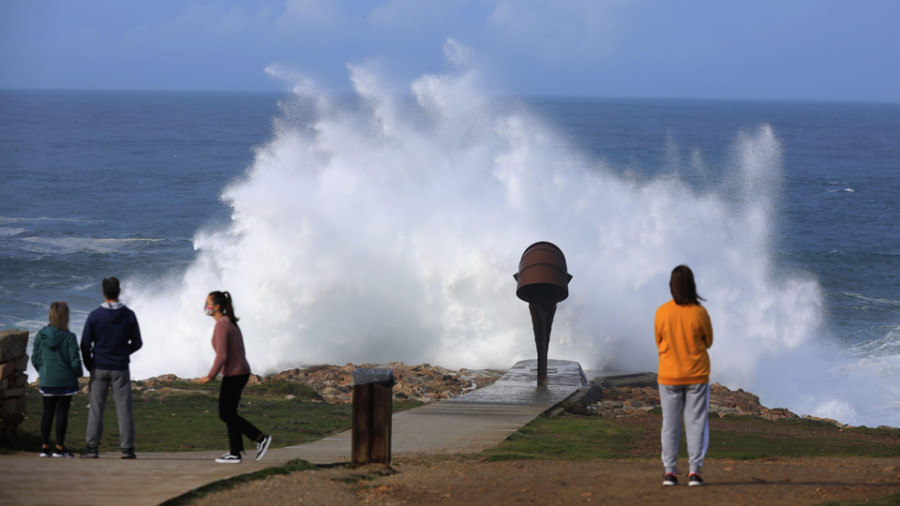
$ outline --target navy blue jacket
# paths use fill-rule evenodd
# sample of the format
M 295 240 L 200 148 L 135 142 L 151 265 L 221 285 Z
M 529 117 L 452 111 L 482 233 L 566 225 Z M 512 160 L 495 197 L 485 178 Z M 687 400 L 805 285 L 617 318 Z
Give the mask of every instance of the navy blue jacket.
M 130 362 L 130 355 L 142 347 L 142 343 L 139 326 L 134 312 L 122 304 L 105 304 L 91 312 L 86 320 L 81 340 L 81 351 L 84 364 L 89 371 L 96 369 L 107 370 L 127 370 Z

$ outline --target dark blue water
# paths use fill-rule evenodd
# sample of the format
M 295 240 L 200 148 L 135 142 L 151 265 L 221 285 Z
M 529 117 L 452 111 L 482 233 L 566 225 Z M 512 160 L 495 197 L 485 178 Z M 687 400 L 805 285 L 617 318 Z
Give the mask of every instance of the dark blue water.
M 245 240 L 248 223 L 274 228 L 263 237 L 289 259 L 293 248 L 305 256 L 304 239 L 279 244 L 276 237 L 303 228 L 306 216 L 298 203 L 313 193 L 310 181 L 326 181 L 325 173 L 302 182 L 256 184 L 275 171 L 284 181 L 316 160 L 348 159 L 367 164 L 400 189 L 416 174 L 394 174 L 387 167 L 436 156 L 436 149 L 395 150 L 376 136 L 338 135 L 341 120 L 352 126 L 382 118 L 373 106 L 369 116 L 319 117 L 297 104 L 280 110 L 279 101 L 292 105 L 292 98 L 269 94 L 5 91 L 0 96 L 0 330 L 20 328 L 34 332 L 44 325 L 50 301 L 65 300 L 72 306 L 72 327 L 77 333 L 87 313 L 99 303 L 99 280 L 113 273 L 126 282 L 126 292 L 143 295 L 144 312 L 164 321 L 166 312 L 150 312 L 160 285 L 171 291 L 172 300 L 183 295 L 204 330 L 198 297 L 185 278 L 195 271 L 227 272 L 228 266 L 207 267 L 199 253 L 214 244 Z M 900 373 L 900 207 L 894 203 L 900 191 L 900 105 L 890 104 L 533 98 L 522 101 L 565 152 L 582 164 L 646 194 L 659 181 L 682 181 L 664 195 L 703 202 L 707 197 L 739 208 L 755 206 L 751 184 L 737 175 L 734 167 L 752 165 L 756 155 L 738 147 L 762 125 L 770 126 L 780 150 L 780 166 L 758 195 L 773 217 L 764 221 L 771 240 L 759 242 L 770 260 L 764 279 L 810 278 L 821 291 L 822 319 L 800 327 L 816 329 L 818 344 L 854 361 L 838 368 L 862 368 L 892 385 Z M 315 334 L 316 324 L 303 321 L 299 311 L 294 324 L 280 322 L 271 343 L 304 342 L 289 348 L 317 359 L 338 361 L 354 347 L 338 338 L 334 343 L 309 345 L 302 336 Z M 876 411 L 844 406 L 854 394 L 845 394 L 840 407 L 819 409 L 799 391 L 787 407 L 846 417 L 862 422 L 900 424 L 900 405 L 891 392 Z M 316 253 L 324 262 L 317 272 L 354 270 L 328 249 L 348 239 L 337 208 L 309 218 L 329 222 L 331 232 Z M 430 232 L 409 210 L 389 215 L 397 245 L 428 241 Z M 301 307 L 334 292 L 333 287 L 303 295 L 301 279 L 266 302 Z M 142 373 L 183 372 L 161 360 L 152 361 L 154 334 L 166 321 L 144 323 L 149 336 Z M 245 259 L 244 273 L 263 265 L 280 278 L 291 278 L 290 260 Z M 407 206 L 440 206 L 441 193 L 426 203 L 398 188 L 396 198 Z M 597 340 L 571 352 L 625 339 L 614 329 L 599 329 Z M 439 362 L 444 354 L 417 349 L 399 359 Z M 707 245 L 698 237 L 700 250 L 728 247 L 713 233 Z M 298 139 L 317 132 L 322 136 L 308 153 Z M 626 212 L 602 218 L 613 228 L 630 220 Z M 375 215 L 397 202 L 371 203 L 365 213 Z M 455 141 L 461 150 L 480 143 L 462 133 Z M 283 364 L 260 352 L 257 362 L 273 368 Z M 441 341 L 475 342 L 476 337 L 454 335 Z M 475 301 L 483 288 L 474 288 L 459 300 Z M 352 311 L 359 302 L 348 294 L 341 304 Z M 250 206 L 232 205 L 256 191 Z M 421 310 L 392 302 L 405 315 Z M 432 272 L 422 266 L 413 278 L 425 279 Z M 342 188 L 354 188 L 350 179 L 332 195 L 339 202 Z M 200 361 L 183 369 L 202 371 L 207 364 Z M 765 400 L 767 385 L 739 385 L 761 390 Z M 406 138 L 438 134 L 409 131 Z M 238 192 L 224 201 L 220 197 L 228 189 Z M 573 313 L 593 311 L 587 302 Z M 430 284 L 426 279 L 419 288 L 427 296 Z M 723 343 L 742 336 L 719 336 Z M 461 289 L 459 281 L 442 286 Z M 502 226 L 490 237 L 503 237 Z M 328 194 L 318 207 L 328 208 Z M 641 286 L 633 296 L 646 297 Z M 645 305 L 656 305 L 656 294 Z
M 97 298 L 97 278 L 112 272 L 123 278 L 159 276 L 168 271 L 185 267 L 193 258 L 192 238 L 201 225 L 226 219 L 229 214 L 218 198 L 224 186 L 247 170 L 254 149 L 271 135 L 279 97 L 271 94 L 9 91 L 0 94 L 0 155 L 4 197 L 0 203 L 0 273 L 0 328 L 36 328 L 42 321 L 49 300 L 66 299 L 75 310 L 91 307 Z

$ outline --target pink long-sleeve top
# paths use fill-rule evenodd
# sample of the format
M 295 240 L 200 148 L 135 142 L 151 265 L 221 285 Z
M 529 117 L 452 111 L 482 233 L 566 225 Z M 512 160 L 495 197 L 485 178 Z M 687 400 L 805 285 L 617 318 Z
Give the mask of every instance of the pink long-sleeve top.
M 245 374 L 249 374 L 251 370 L 245 354 L 245 350 L 241 331 L 239 327 L 226 316 L 222 316 L 216 322 L 211 343 L 216 353 L 214 362 L 207 377 L 212 380 L 220 373 L 224 376 L 231 376 Z

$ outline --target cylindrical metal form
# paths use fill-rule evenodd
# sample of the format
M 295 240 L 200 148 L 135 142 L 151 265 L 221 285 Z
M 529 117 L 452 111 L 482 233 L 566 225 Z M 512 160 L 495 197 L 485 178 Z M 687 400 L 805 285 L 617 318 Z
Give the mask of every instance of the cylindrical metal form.
M 547 242 L 537 242 L 528 247 L 521 257 L 518 273 L 514 274 L 517 284 L 517 297 L 528 303 L 532 319 L 537 353 L 537 382 L 539 386 L 546 385 L 548 380 L 547 369 L 550 334 L 557 303 L 568 298 L 568 284 L 572 277 L 568 272 L 565 258 L 561 250 L 554 244 Z
M 573 277 L 567 273 L 566 260 L 561 250 L 554 244 L 547 242 L 537 242 L 527 248 L 521 258 L 518 272 L 515 276 L 517 283 L 517 297 L 529 303 L 546 304 L 554 304 L 566 299 L 568 295 L 568 283 Z

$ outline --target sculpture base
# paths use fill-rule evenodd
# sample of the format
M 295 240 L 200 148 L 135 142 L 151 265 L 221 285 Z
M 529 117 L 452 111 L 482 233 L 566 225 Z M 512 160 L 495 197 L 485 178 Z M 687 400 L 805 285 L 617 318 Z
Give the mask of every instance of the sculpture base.
M 490 386 L 466 392 L 461 395 L 447 400 L 461 402 L 483 402 L 497 404 L 548 404 L 552 405 L 565 399 L 582 387 L 589 384 L 588 378 L 578 362 L 562 360 L 548 360 L 547 385 L 536 385 L 537 377 L 537 360 L 525 360 L 517 363 L 503 376 Z

